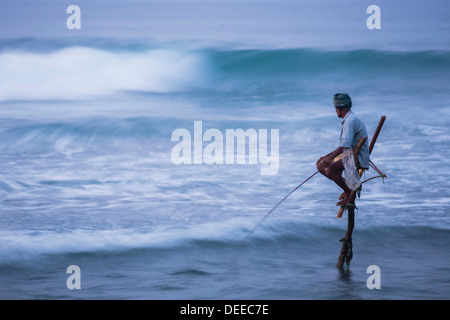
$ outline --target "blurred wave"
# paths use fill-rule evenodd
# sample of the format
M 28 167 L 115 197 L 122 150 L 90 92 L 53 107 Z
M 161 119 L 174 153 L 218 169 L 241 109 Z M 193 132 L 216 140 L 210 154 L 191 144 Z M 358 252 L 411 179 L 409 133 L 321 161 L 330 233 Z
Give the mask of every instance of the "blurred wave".
M 242 245 L 247 245 L 250 250 L 261 250 L 266 243 L 277 243 L 282 246 L 291 244 L 295 244 L 299 250 L 303 248 L 320 251 L 321 246 L 327 243 L 327 239 L 337 238 L 344 234 L 343 226 L 325 221 L 273 217 L 268 221 L 259 227 L 245 243 L 241 242 L 253 227 L 255 222 L 248 219 L 236 218 L 220 222 L 207 222 L 186 228 L 152 229 L 145 231 L 139 231 L 127 229 L 115 229 L 99 230 L 79 229 L 65 232 L 53 231 L 4 231 L 0 237 L 0 242 L 8 244 L 0 255 L 0 264 L 9 263 L 26 258 L 31 259 L 37 259 L 43 255 L 54 254 L 58 255 L 65 254 L 112 253 L 112 252 L 133 254 L 134 250 L 152 250 L 165 251 L 178 250 L 194 252 L 222 247 L 227 247 L 230 253 L 239 251 Z M 385 224 L 381 222 L 377 225 L 358 224 L 357 236 L 359 241 L 377 243 L 381 244 L 386 237 L 403 242 L 416 241 L 419 235 L 428 241 L 448 243 L 450 231 L 447 227 L 417 225 L 408 227 L 400 225 Z
M 112 95 L 121 92 L 148 92 L 157 93 L 221 91 L 230 92 L 248 92 L 252 94 L 262 94 L 298 91 L 307 92 L 312 89 L 318 90 L 319 84 L 322 90 L 342 82 L 347 87 L 368 90 L 381 80 L 388 85 L 382 90 L 398 90 L 412 92 L 424 87 L 439 91 L 445 90 L 445 83 L 450 79 L 450 51 L 409 51 L 398 52 L 369 50 L 329 51 L 308 49 L 260 50 L 227 50 L 205 49 L 199 50 L 163 49 L 128 46 L 120 49 L 115 48 L 77 47 L 62 47 L 58 45 L 50 52 L 6 50 L 0 54 L 0 101 L 17 100 L 73 100 Z
M 167 92 L 182 90 L 185 86 L 193 85 L 202 79 L 202 66 L 200 57 L 194 54 L 177 51 L 160 49 L 141 53 L 114 53 L 92 48 L 80 47 L 71 47 L 58 51 L 44 54 L 40 53 L 22 52 L 18 53 L 5 52 L 0 55 L 0 100 L 37 100 L 54 99 L 67 100 L 93 97 L 111 94 L 116 92 L 129 90 L 134 91 Z

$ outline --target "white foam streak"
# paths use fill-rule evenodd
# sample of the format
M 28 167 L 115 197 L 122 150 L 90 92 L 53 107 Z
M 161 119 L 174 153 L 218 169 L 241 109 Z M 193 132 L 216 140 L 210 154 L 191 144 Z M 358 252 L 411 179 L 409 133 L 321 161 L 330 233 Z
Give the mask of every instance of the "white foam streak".
M 96 49 L 80 47 L 74 47 L 48 54 L 24 53 L 4 53 L 0 55 L 0 101 L 11 100 L 54 99 L 82 99 L 95 96 L 112 94 L 121 91 L 129 90 L 155 92 L 169 92 L 183 90 L 188 86 L 199 82 L 202 78 L 203 63 L 201 56 L 195 53 L 170 50 L 154 50 L 138 53 L 113 53 Z
M 240 219 L 233 221 L 202 224 L 194 227 L 169 230 L 159 230 L 137 231 L 132 229 L 90 230 L 79 229 L 68 232 L 45 231 L 39 232 L 21 232 L 3 231 L 0 237 L 0 242 L 5 249 L 0 254 L 0 264 L 14 259 L 32 258 L 44 254 L 79 253 L 79 252 L 116 251 L 143 248 L 168 248 L 188 243 L 192 240 L 235 241 L 242 238 L 243 225 L 249 227 L 251 222 Z

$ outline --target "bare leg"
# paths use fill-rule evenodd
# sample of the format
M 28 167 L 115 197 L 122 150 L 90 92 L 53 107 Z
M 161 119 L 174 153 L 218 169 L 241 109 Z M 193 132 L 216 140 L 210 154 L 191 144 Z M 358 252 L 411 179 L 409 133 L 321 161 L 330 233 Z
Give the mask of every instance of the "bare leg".
M 323 170 L 320 171 L 322 174 L 331 180 L 333 180 L 338 186 L 342 188 L 344 192 L 344 196 L 342 198 L 336 205 L 339 206 L 347 204 L 350 199 L 351 191 L 351 189 L 347 186 L 343 177 L 342 178 L 342 173 L 344 169 L 344 167 L 342 161 L 342 159 L 331 164 Z

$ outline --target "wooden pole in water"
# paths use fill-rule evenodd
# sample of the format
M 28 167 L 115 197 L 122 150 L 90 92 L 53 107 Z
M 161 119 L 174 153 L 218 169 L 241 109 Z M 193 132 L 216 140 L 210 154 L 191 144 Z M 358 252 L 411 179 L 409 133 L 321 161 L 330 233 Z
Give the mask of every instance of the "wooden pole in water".
M 355 214 L 354 216 L 355 207 L 354 203 L 355 197 L 352 197 L 347 207 L 348 215 L 348 221 L 347 230 L 345 236 L 339 241 L 343 243 L 342 244 L 341 251 L 338 259 L 337 266 L 338 268 L 342 268 L 345 261 L 349 265 L 353 255 L 352 248 L 352 235 L 354 227 L 355 221 L 354 223 Z
M 348 265 L 352 258 L 352 234 L 354 227 L 354 212 L 355 206 L 356 192 L 352 190 L 349 201 L 346 205 L 348 209 L 348 224 L 346 233 L 344 237 L 339 241 L 343 243 L 342 244 L 341 252 L 338 260 L 337 267 L 341 268 L 346 261 Z M 354 150 L 354 155 L 356 165 L 357 163 L 357 157 L 360 149 L 367 139 L 368 138 L 360 138 Z M 338 217 L 342 216 L 342 213 L 344 210 L 342 205 L 339 212 Z M 361 177 L 361 170 L 359 174 Z
M 348 266 L 353 256 L 352 247 L 352 235 L 355 223 L 355 209 L 356 191 L 352 191 L 349 202 L 346 207 L 348 212 L 348 224 L 346 233 L 344 237 L 339 241 L 343 243 L 342 244 L 340 255 L 338 259 L 337 266 L 338 268 L 342 268 L 345 262 Z M 369 146 L 369 154 L 371 154 L 376 141 L 386 118 L 386 116 L 382 116 Z M 345 210 L 345 206 L 341 206 L 338 213 L 338 218 L 341 218 L 343 213 Z M 359 150 L 358 145 L 362 146 L 365 141 L 360 140 L 357 145 L 355 159 Z M 359 176 L 361 177 L 365 169 L 359 169 Z

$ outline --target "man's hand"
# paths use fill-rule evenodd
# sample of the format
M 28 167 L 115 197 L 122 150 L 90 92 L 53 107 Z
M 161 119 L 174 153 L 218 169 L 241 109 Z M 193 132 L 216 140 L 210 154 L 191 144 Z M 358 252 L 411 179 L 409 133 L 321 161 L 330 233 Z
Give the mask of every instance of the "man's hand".
M 317 162 L 316 161 L 316 166 L 319 171 L 321 171 L 325 169 L 331 162 L 331 159 L 330 161 L 329 156 L 324 156 L 320 158 L 319 158 Z
M 344 147 L 338 147 L 337 149 L 322 157 L 316 162 L 316 166 L 319 171 L 325 170 L 325 168 L 329 166 L 332 162 L 335 157 L 342 153 L 345 149 Z

